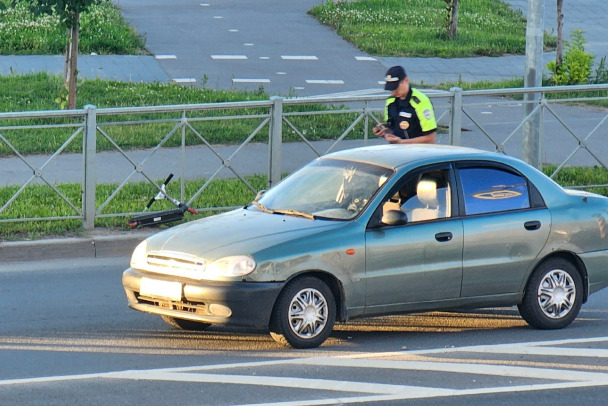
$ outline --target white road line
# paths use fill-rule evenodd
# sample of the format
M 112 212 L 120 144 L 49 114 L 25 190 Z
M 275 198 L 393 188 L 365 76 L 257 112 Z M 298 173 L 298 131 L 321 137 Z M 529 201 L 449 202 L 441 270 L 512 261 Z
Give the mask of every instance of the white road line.
M 601 343 L 608 343 L 608 337 L 593 337 L 595 338 L 572 339 L 549 341 L 522 343 L 487 345 L 472 346 L 437 349 L 415 351 L 401 352 L 400 354 L 424 355 L 429 354 L 437 354 L 459 352 L 496 353 L 510 353 L 535 354 L 535 350 L 539 350 L 541 356 L 543 351 L 541 348 L 571 345 L 576 344 Z M 571 350 L 578 350 L 575 348 L 563 348 L 559 347 L 559 352 L 560 356 L 568 355 Z M 605 354 L 604 350 L 591 350 L 589 354 L 593 356 Z M 553 355 L 557 354 L 553 351 Z
M 246 60 L 248 59 L 246 55 L 211 55 L 211 58 L 215 60 Z
M 410 351 L 350 354 L 345 356 L 299 358 L 229 364 L 122 371 L 103 373 L 5 380 L 0 382 L 0 386 L 36 384 L 92 379 L 141 380 L 155 381 L 213 383 L 236 385 L 256 385 L 303 389 L 315 391 L 329 391 L 351 393 L 355 395 L 336 398 L 313 396 L 317 399 L 306 399 L 305 393 L 299 400 L 270 403 L 260 403 L 255 406 L 275 406 L 318 405 L 353 404 L 365 402 L 398 401 L 412 399 L 476 395 L 608 386 L 608 373 L 581 371 L 576 369 L 531 367 L 492 364 L 493 360 L 483 363 L 423 361 L 402 359 L 403 356 L 473 353 L 539 355 L 572 354 L 579 357 L 608 359 L 608 351 L 600 349 L 575 348 L 576 344 L 597 343 L 601 346 L 608 341 L 608 337 L 495 345 L 487 345 L 414 351 Z M 461 389 L 321 379 L 312 379 L 283 376 L 264 375 L 263 370 L 254 375 L 246 373 L 251 367 L 262 368 L 278 365 L 298 367 L 322 366 L 330 368 L 368 368 L 419 371 L 519 378 L 534 380 L 520 385 L 510 385 Z M 226 370 L 231 370 L 236 374 L 216 373 Z M 246 375 L 239 375 L 240 370 L 244 371 Z
M 192 78 L 175 78 L 174 77 L 173 82 L 182 84 L 185 83 L 196 83 L 196 79 Z
M 176 55 L 172 55 L 168 54 L 166 55 L 155 55 L 155 59 L 160 60 L 177 59 Z
M 307 365 L 335 367 L 362 368 L 406 370 L 447 372 L 463 374 L 471 374 L 491 376 L 504 376 L 546 380 L 592 382 L 603 382 L 608 386 L 608 373 L 579 371 L 569 370 L 566 376 L 555 374 L 556 369 L 499 365 L 493 364 L 473 363 L 459 362 L 461 363 L 449 362 L 418 361 L 406 360 L 402 361 L 394 360 L 357 359 L 314 358 L 299 360 L 300 364 Z
M 233 83 L 270 83 L 270 79 L 264 79 L 246 78 L 234 78 L 232 79 Z
M 295 55 L 283 55 L 280 57 L 284 60 L 318 60 L 318 57 L 314 56 L 309 56 L 303 55 L 299 56 Z
M 123 373 L 116 373 L 105 377 L 117 379 L 188 382 L 209 383 L 225 383 L 245 385 L 257 385 L 273 387 L 293 388 L 317 390 L 352 392 L 357 393 L 383 394 L 412 393 L 424 392 L 424 388 L 414 386 L 334 380 L 287 377 L 213 374 L 179 373 L 172 372 L 168 373 L 161 372 L 133 371 L 127 371 Z M 444 389 L 428 388 L 427 393 L 431 392 L 434 394 L 453 391 Z
M 365 56 L 357 56 L 354 58 L 358 61 L 377 61 L 377 59 L 373 57 Z
M 212 18 L 217 19 L 223 19 L 223 16 L 215 16 Z
M 344 81 L 342 80 L 318 80 L 310 79 L 305 81 L 307 82 L 305 83 L 312 84 L 322 84 L 333 85 L 344 84 Z

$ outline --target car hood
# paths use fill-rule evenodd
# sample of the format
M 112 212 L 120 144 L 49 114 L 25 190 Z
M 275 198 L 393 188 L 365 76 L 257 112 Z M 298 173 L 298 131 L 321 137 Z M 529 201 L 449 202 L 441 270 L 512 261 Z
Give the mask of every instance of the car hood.
M 288 241 L 293 239 L 305 237 L 322 231 L 343 226 L 345 221 L 312 220 L 300 217 L 260 212 L 256 210 L 239 209 L 233 211 L 193 221 L 177 226 L 154 235 L 148 238 L 148 251 L 169 251 L 186 253 L 211 260 L 229 255 L 253 254 L 270 246 Z

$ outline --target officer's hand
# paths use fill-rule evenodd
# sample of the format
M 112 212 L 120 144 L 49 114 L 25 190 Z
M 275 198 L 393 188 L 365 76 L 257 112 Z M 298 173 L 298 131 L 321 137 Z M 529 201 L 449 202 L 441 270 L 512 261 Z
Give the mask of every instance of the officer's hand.
M 400 143 L 402 139 L 400 137 L 396 136 L 391 133 L 392 134 L 386 134 L 384 137 L 389 143 L 394 144 Z
M 384 137 L 387 132 L 388 129 L 385 124 L 379 123 L 372 129 L 373 134 L 377 136 L 378 137 Z

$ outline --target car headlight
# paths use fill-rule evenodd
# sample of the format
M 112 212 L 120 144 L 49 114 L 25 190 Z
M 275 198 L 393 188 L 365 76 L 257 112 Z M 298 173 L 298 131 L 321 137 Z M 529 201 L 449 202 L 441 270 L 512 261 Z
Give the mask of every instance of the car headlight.
M 130 267 L 135 269 L 139 269 L 146 268 L 147 264 L 147 240 L 144 240 L 137 246 L 133 252 L 130 263 Z
M 243 276 L 249 274 L 256 268 L 256 262 L 252 257 L 245 255 L 239 255 L 237 256 L 232 256 L 221 258 L 212 262 L 206 267 L 204 272 L 205 278 L 214 277 L 226 277 Z

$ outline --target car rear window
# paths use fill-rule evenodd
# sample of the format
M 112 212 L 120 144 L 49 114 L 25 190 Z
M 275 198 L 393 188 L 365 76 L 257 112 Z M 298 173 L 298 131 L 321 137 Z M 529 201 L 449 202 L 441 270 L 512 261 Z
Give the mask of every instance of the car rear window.
M 529 208 L 530 204 L 527 179 L 517 174 L 504 170 L 496 168 L 485 168 L 464 168 L 459 170 L 460 177 L 464 195 L 464 202 L 466 214 L 469 215 L 507 211 Z

